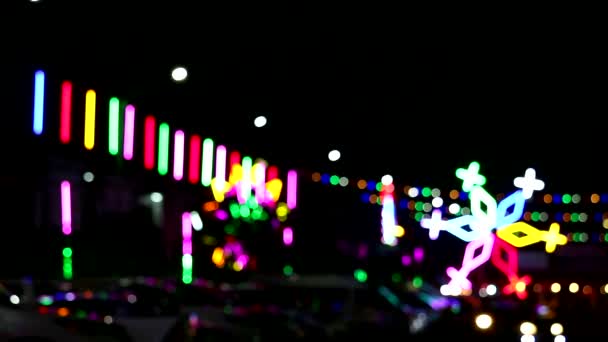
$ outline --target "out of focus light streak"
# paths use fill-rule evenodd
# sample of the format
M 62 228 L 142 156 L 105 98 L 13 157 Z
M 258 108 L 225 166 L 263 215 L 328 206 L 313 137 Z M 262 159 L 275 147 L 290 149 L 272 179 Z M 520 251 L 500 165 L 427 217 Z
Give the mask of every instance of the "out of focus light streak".
M 108 142 L 108 150 L 111 155 L 117 155 L 119 151 L 119 139 L 120 125 L 119 120 L 120 115 L 119 111 L 120 103 L 119 99 L 115 97 L 112 97 L 109 102 Z
M 263 161 L 258 161 L 254 166 L 254 173 L 255 195 L 257 203 L 261 204 L 265 203 L 266 187 L 266 163 Z
M 174 179 L 179 181 L 183 178 L 184 160 L 184 149 L 185 141 L 184 132 L 178 129 L 175 133 L 174 142 L 174 146 L 173 175 Z
M 287 205 L 290 210 L 295 208 L 297 204 L 297 172 L 294 170 L 289 170 L 287 176 Z
M 93 149 L 95 142 L 95 126 L 96 104 L 96 94 L 94 90 L 87 90 L 85 97 L 85 121 L 84 144 L 85 148 L 89 150 Z
M 61 201 L 62 217 L 61 215 L 62 223 L 62 231 L 64 235 L 70 235 L 72 230 L 72 224 L 71 193 L 71 187 L 69 181 L 63 181 L 61 184 Z
M 182 282 L 186 284 L 192 283 L 193 277 L 192 271 L 193 267 L 192 250 L 192 228 L 191 215 L 188 211 L 182 214 Z
M 216 149 L 215 177 L 218 189 L 224 190 L 224 186 L 226 181 L 226 162 L 227 154 L 226 147 L 222 145 L 218 145 Z
M 145 118 L 144 129 L 144 167 L 149 170 L 154 169 L 155 157 L 155 136 L 156 122 L 154 116 L 148 116 Z
M 286 246 L 291 246 L 293 242 L 293 231 L 291 227 L 285 227 L 283 230 L 283 241 Z
M 62 181 L 61 186 L 61 207 L 62 213 L 61 217 L 62 223 L 62 232 L 65 236 L 69 236 L 72 231 L 72 219 L 71 196 L 71 187 L 69 181 Z M 73 275 L 72 255 L 73 251 L 70 247 L 66 247 L 62 249 L 63 263 L 62 267 L 63 273 L 63 277 L 67 280 L 72 279 Z
M 242 160 L 242 177 L 240 182 L 240 186 L 237 190 L 237 199 L 241 204 L 246 203 L 251 195 L 252 185 L 251 173 L 252 175 L 252 161 L 251 157 L 245 156 Z
M 165 175 L 168 173 L 169 153 L 169 125 L 166 123 L 162 123 L 159 125 L 158 160 L 158 173 L 161 175 Z
M 188 178 L 190 183 L 195 184 L 199 181 L 199 172 L 201 153 L 201 140 L 200 136 L 196 135 L 192 135 L 190 139 L 189 162 L 189 169 Z
M 72 100 L 72 83 L 68 81 L 63 81 L 61 89 L 61 95 L 60 118 L 60 142 L 66 144 L 70 142 L 71 138 L 71 122 Z
M 36 135 L 40 135 L 43 131 L 44 117 L 45 86 L 45 73 L 40 70 L 35 72 L 34 95 L 33 125 L 33 130 Z
M 133 159 L 134 145 L 135 123 L 135 109 L 133 105 L 127 105 L 125 109 L 124 137 L 123 150 L 123 155 L 124 159 L 129 160 Z
M 203 186 L 210 186 L 212 181 L 213 161 L 214 143 L 212 139 L 206 138 L 203 142 L 202 162 L 201 169 L 201 182 Z

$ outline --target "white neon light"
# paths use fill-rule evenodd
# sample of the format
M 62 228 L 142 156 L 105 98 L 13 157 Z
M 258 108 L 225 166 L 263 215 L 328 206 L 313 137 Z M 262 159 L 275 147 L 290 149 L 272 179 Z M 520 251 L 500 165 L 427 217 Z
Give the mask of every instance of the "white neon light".
M 545 186 L 544 182 L 536 178 L 536 171 L 532 168 L 528 168 L 525 172 L 524 177 L 518 177 L 514 179 L 514 185 L 519 188 L 523 189 L 523 195 L 525 199 L 530 199 L 534 191 L 539 191 L 543 190 Z

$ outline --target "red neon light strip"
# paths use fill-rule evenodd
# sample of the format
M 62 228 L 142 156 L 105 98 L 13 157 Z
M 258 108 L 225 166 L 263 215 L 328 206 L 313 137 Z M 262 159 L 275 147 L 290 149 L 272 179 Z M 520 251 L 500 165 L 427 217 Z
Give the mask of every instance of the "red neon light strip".
M 199 167 L 201 166 L 201 140 L 200 136 L 196 135 L 192 135 L 190 141 L 189 165 L 189 169 L 188 178 L 190 183 L 194 184 L 198 183 L 199 179 L 200 173 Z
M 155 140 L 156 122 L 154 116 L 148 116 L 145 118 L 144 137 L 144 167 L 149 170 L 153 169 L 155 165 Z
M 71 122 L 72 100 L 72 83 L 69 81 L 63 81 L 61 88 L 61 96 L 60 119 L 60 139 L 61 143 L 66 144 L 70 142 L 71 136 Z
M 271 180 L 279 178 L 278 177 L 278 168 L 275 166 L 271 166 L 268 168 L 267 175 L 267 180 Z

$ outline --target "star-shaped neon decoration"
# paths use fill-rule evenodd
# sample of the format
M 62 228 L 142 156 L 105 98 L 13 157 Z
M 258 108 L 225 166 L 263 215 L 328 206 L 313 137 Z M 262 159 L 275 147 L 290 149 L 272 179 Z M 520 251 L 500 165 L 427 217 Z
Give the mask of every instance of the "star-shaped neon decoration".
M 518 221 L 523 217 L 526 202 L 534 192 L 544 189 L 544 182 L 537 179 L 535 170 L 530 168 L 526 170 L 525 176 L 515 178 L 514 183 L 520 189 L 512 193 L 498 203 L 483 187 L 487 179 L 479 173 L 480 167 L 477 162 L 472 162 L 467 169 L 459 168 L 455 175 L 462 180 L 462 191 L 469 192 L 471 213 L 446 220 L 442 218 L 440 209 L 434 210 L 430 218 L 426 217 L 421 220 L 421 226 L 429 230 L 429 235 L 434 241 L 442 229 L 468 243 L 464 254 L 461 268 L 448 267 L 447 274 L 451 280 L 447 284 L 452 289 L 461 288 L 456 293 L 470 290 L 472 285 L 468 277 L 471 272 L 490 260 L 508 278 L 509 283 L 504 289 L 506 294 L 515 293 L 521 300 L 527 297 L 526 287 L 532 281 L 529 276 L 519 277 L 518 272 L 518 258 L 517 249 L 542 241 L 546 242 L 545 252 L 552 253 L 558 245 L 567 244 L 567 237 L 559 232 L 559 224 L 553 223 L 547 231 L 539 230 L 525 222 Z
M 543 190 L 545 186 L 544 182 L 536 178 L 536 171 L 532 168 L 528 168 L 525 172 L 524 177 L 518 177 L 514 179 L 514 185 L 517 187 L 522 189 L 523 191 L 524 198 L 528 199 L 532 197 L 533 192 Z

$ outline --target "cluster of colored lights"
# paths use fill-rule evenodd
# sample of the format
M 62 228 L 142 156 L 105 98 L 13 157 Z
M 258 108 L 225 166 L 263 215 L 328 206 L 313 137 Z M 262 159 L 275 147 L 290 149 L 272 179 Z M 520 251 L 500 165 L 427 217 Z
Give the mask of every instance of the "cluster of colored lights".
M 509 283 L 502 289 L 505 294 L 515 293 L 521 300 L 527 296 L 526 288 L 531 282 L 530 276 L 518 276 L 517 249 L 539 242 L 545 242 L 546 253 L 552 253 L 558 245 L 567 244 L 567 237 L 559 233 L 559 223 L 552 223 L 548 231 L 540 230 L 520 220 L 523 215 L 526 201 L 532 197 L 533 192 L 544 189 L 544 183 L 537 179 L 533 169 L 526 170 L 525 176 L 515 178 L 514 185 L 520 189 L 507 196 L 499 202 L 484 189 L 486 178 L 479 173 L 480 165 L 476 162 L 472 162 L 467 169 L 457 169 L 456 176 L 462 180 L 462 191 L 469 193 L 471 204 L 470 214 L 462 215 L 446 220 L 442 218 L 442 212 L 437 209 L 433 211 L 432 216 L 421 220 L 421 226 L 429 231 L 430 239 L 437 239 L 441 231 L 446 231 L 468 243 L 466 247 L 461 267 L 459 269 L 452 267 L 447 268 L 447 274 L 451 280 L 445 285 L 451 293 L 456 294 L 471 291 L 472 285 L 468 277 L 471 272 L 490 260 L 502 272 L 507 276 Z
M 216 146 L 211 138 L 202 139 L 198 134 L 187 135 L 183 130 L 175 129 L 171 140 L 171 127 L 165 122 L 157 123 L 156 118 L 150 114 L 144 118 L 143 149 L 143 165 L 145 169 L 152 170 L 156 167 L 158 174 L 162 176 L 167 175 L 170 169 L 170 145 L 173 144 L 172 176 L 177 182 L 186 178 L 191 183 L 211 187 L 215 201 L 222 202 L 229 197 L 237 198 L 239 208 L 239 218 L 252 219 L 263 219 L 268 216 L 263 210 L 263 206 L 275 208 L 281 222 L 286 221 L 286 210 L 293 210 L 297 204 L 297 173 L 293 170 L 287 171 L 286 202 L 277 204 L 282 193 L 283 183 L 279 178 L 278 169 L 274 166 L 268 166 L 265 160 L 259 159 L 254 163 L 250 156 L 242 156 L 236 151 L 230 152 L 230 164 L 227 165 L 228 152 L 225 146 L 221 145 Z M 132 160 L 135 154 L 136 110 L 135 106 L 113 97 L 108 102 L 108 152 L 114 156 L 120 155 L 122 142 L 122 157 L 126 160 Z M 74 86 L 69 80 L 61 83 L 59 139 L 63 145 L 72 142 L 73 100 Z M 90 89 L 85 92 L 84 125 L 84 147 L 88 150 L 94 149 L 96 142 L 96 136 L 98 100 L 95 90 Z M 44 132 L 46 75 L 43 70 L 35 71 L 34 84 L 33 129 L 35 135 L 40 135 Z M 183 254 L 182 261 L 184 282 L 192 282 L 192 259 L 191 234 L 192 222 L 187 223 L 191 218 L 189 213 L 184 213 L 182 225 L 183 241 Z M 71 216 L 67 214 L 71 209 L 69 202 L 69 182 L 62 182 L 62 218 L 64 235 L 71 234 Z M 63 249 L 64 261 L 64 278 L 72 279 L 72 251 L 69 246 Z M 293 241 L 293 227 L 283 227 L 283 242 L 289 246 Z M 217 218 L 226 219 L 227 214 L 217 209 Z M 186 151 L 187 139 L 189 144 L 188 155 Z M 231 215 L 236 215 L 231 205 Z M 188 164 L 187 173 L 184 167 Z M 225 171 L 229 171 L 228 178 Z
M 405 186 L 401 190 L 406 197 L 395 201 L 395 208 L 410 210 L 409 216 L 414 220 L 419 222 L 434 210 L 440 210 L 443 214 L 460 215 L 468 215 L 472 211 L 463 201 L 469 200 L 469 192 L 453 189 L 448 191 L 446 197 L 442 196 L 445 192 L 437 188 L 427 187 Z M 564 211 L 560 210 L 553 212 L 539 210 L 523 212 L 523 220 L 527 222 L 546 222 L 552 219 L 561 224 L 573 224 L 578 223 L 588 224 L 592 222 L 600 223 L 604 229 L 608 229 L 608 211 L 590 212 L 594 207 L 585 207 L 584 210 L 574 211 Z M 361 200 L 366 203 L 383 205 L 382 195 L 383 187 L 382 182 L 361 179 L 353 181 L 346 177 L 315 172 L 312 175 L 312 181 L 344 187 L 352 185 L 358 189 L 364 191 L 361 195 Z M 608 194 L 593 193 L 588 195 L 584 195 L 576 193 L 554 194 L 547 193 L 540 196 L 527 200 L 532 205 L 546 204 L 561 205 L 595 205 L 608 203 Z M 604 233 L 583 231 L 575 231 L 569 226 L 570 232 L 566 235 L 569 242 L 580 243 L 608 243 L 608 232 Z M 503 194 L 497 194 L 496 199 L 501 200 L 506 196 Z

